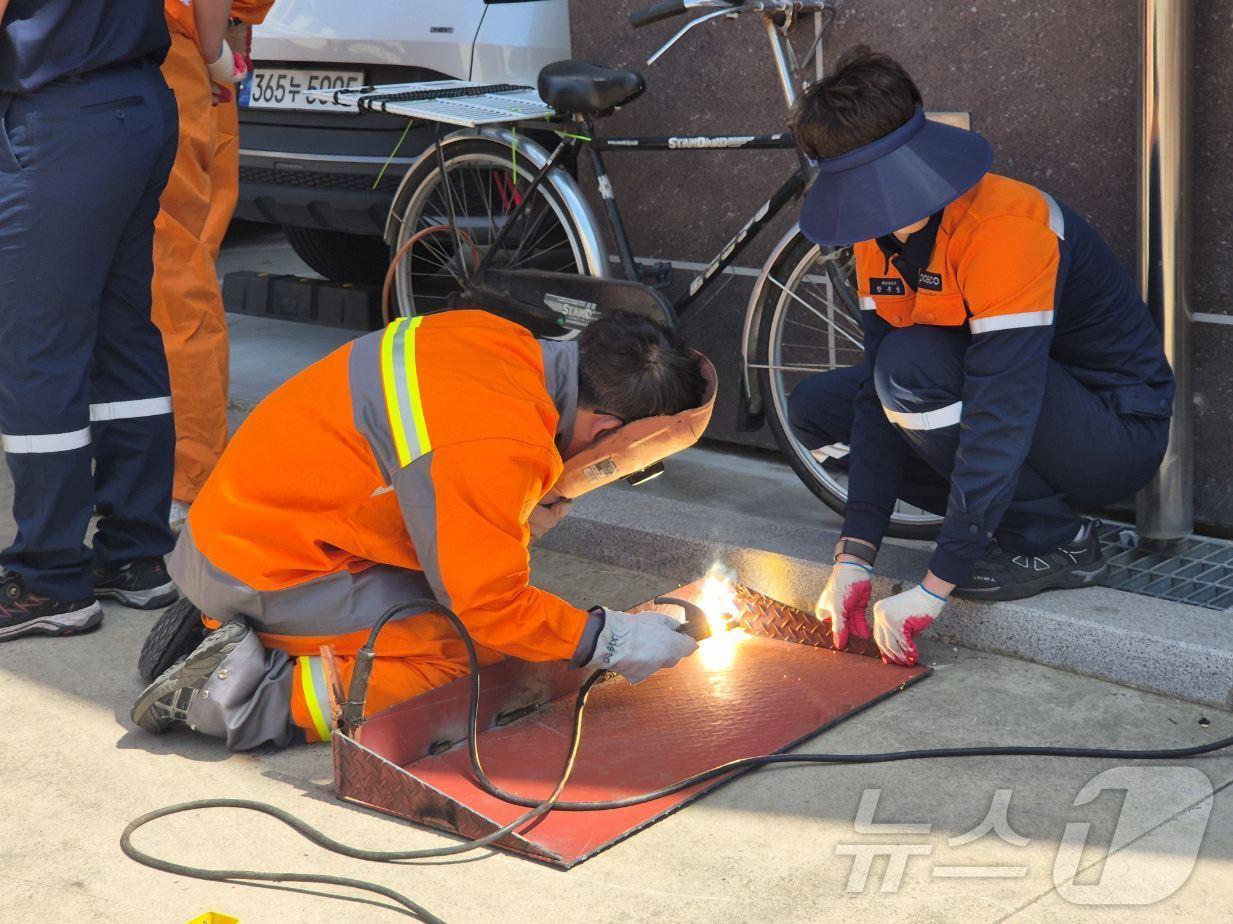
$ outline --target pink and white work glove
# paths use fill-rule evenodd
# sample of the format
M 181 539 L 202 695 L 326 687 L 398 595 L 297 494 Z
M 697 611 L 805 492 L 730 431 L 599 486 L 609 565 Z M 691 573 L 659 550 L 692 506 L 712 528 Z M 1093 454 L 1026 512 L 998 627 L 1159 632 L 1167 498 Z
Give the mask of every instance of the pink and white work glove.
M 867 613 L 872 591 L 872 568 L 852 562 L 838 562 L 832 569 L 830 576 L 815 606 L 815 615 L 818 620 L 830 625 L 834 644 L 837 649 L 845 649 L 850 635 L 866 639 L 870 637 Z
M 232 85 L 244 78 L 248 71 L 248 67 L 245 57 L 241 53 L 234 51 L 228 43 L 223 41 L 218 58 L 207 65 L 208 71 L 212 80 L 216 83 L 226 86 Z
M 905 666 L 912 666 L 918 662 L 918 652 L 913 638 L 928 628 L 940 614 L 946 603 L 944 599 L 918 585 L 909 590 L 879 601 L 874 606 L 874 639 L 885 662 Z

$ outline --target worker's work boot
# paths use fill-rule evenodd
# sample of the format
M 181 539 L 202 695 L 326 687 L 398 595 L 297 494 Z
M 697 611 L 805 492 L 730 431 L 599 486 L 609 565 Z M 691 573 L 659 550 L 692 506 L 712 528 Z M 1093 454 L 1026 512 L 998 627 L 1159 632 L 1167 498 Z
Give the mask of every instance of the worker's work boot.
M 178 598 L 179 594 L 169 575 L 164 560 L 158 556 L 138 559 L 121 566 L 107 568 L 99 566 L 94 572 L 94 589 L 97 597 L 114 600 L 128 607 L 145 610 L 156 609 L 168 606 Z
M 77 601 L 60 601 L 41 594 L 26 586 L 21 576 L 14 572 L 6 572 L 0 579 L 0 642 L 35 634 L 62 636 L 85 633 L 97 628 L 103 620 L 101 605 L 93 598 Z
M 206 635 L 207 631 L 202 621 L 202 612 L 186 598 L 182 598 L 168 608 L 154 624 L 143 643 L 139 658 L 139 674 L 145 682 L 151 682 L 170 667 L 193 651 Z
M 1098 583 L 1108 570 L 1098 539 L 1099 521 L 1085 521 L 1084 530 L 1072 542 L 1055 550 L 1037 555 L 1015 555 L 996 542 L 991 543 L 985 556 L 974 568 L 968 582 L 955 588 L 953 594 L 958 597 L 971 599 L 1005 601 L 1027 598 L 1048 590 L 1086 587 Z
M 209 699 L 210 693 L 207 687 L 213 679 L 227 680 L 228 672 L 223 666 L 228 657 L 249 639 L 255 640 L 254 634 L 245 621 L 238 619 L 228 623 L 206 636 L 189 655 L 166 670 L 143 690 L 132 709 L 131 718 L 143 730 L 159 735 L 183 723 L 196 730 L 193 712 L 198 698 Z

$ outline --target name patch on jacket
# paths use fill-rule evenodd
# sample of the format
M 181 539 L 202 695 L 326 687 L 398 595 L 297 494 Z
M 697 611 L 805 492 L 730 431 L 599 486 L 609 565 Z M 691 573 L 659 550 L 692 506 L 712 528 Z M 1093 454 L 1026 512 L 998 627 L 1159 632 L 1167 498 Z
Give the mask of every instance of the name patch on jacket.
M 903 280 L 898 278 L 884 278 L 872 277 L 870 281 L 871 294 L 882 296 L 901 296 L 905 294 L 905 289 Z
M 918 287 L 922 289 L 938 292 L 942 291 L 942 280 L 941 275 L 921 270 L 918 276 Z

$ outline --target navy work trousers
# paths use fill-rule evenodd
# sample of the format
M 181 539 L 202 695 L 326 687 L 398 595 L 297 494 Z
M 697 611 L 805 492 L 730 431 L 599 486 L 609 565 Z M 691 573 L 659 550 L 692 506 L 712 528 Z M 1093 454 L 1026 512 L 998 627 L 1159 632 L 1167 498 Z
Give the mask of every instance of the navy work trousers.
M 1169 431 L 1169 419 L 1120 414 L 1101 395 L 1088 389 L 1061 364 L 1050 359 L 1041 410 L 1025 463 L 1020 469 L 1013 497 L 995 534 L 1000 544 L 1017 554 L 1040 554 L 1066 544 L 1078 530 L 1077 508 L 1105 507 L 1128 497 L 1151 480 L 1164 453 Z M 925 413 L 962 401 L 967 331 L 914 325 L 889 332 L 878 348 L 876 382 L 896 382 L 896 395 L 883 398 L 902 405 L 908 394 L 919 395 L 920 407 L 895 407 L 896 412 Z M 797 437 L 811 449 L 850 441 L 855 397 L 867 370 L 857 366 L 811 376 L 794 389 L 789 401 L 790 418 Z M 951 473 L 960 438 L 960 424 L 927 429 L 896 428 L 909 447 L 899 494 L 901 500 L 942 516 L 947 512 Z
M 174 544 L 168 525 L 174 444 L 167 366 L 160 334 L 151 319 L 152 240 L 159 199 L 175 156 L 177 133 L 175 100 L 155 64 L 139 62 L 57 81 L 28 96 L 0 96 L 0 438 L 14 482 L 17 535 L 0 557 L 0 565 L 21 575 L 32 589 L 64 601 L 92 598 L 92 564 L 117 565 L 139 557 L 166 555 Z M 101 514 L 92 554 L 84 545 L 92 510 Z

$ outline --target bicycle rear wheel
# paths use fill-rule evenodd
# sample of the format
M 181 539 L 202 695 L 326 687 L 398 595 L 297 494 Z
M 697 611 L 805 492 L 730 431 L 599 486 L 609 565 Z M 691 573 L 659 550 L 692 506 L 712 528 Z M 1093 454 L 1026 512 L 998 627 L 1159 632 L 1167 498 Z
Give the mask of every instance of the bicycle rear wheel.
M 463 289 L 466 269 L 491 251 L 498 234 L 527 196 L 534 175 L 525 159 L 517 160 L 512 148 L 495 140 L 475 139 L 448 145 L 444 152 L 444 179 L 439 160 L 433 152 L 418 161 L 407 181 L 410 192 L 392 250 L 396 257 L 417 233 L 436 227 L 441 230 L 423 235 L 402 258 L 395 272 L 398 314 L 410 316 L 444 310 L 451 306 L 451 296 Z M 536 269 L 551 272 L 596 275 L 600 269 L 589 265 L 582 242 L 579 220 L 547 181 L 535 189 L 489 265 L 494 269 Z M 451 212 L 459 232 L 457 238 L 450 230 Z
M 852 249 L 832 249 L 813 244 L 798 232 L 766 279 L 763 290 L 755 295 L 762 307 L 756 366 L 768 424 L 792 467 L 807 487 L 829 507 L 842 515 L 847 501 L 847 446 L 842 444 L 826 447 L 807 447 L 794 433 L 788 417 L 788 396 L 808 376 L 861 363 L 864 357 Z M 892 513 L 887 535 L 913 539 L 934 538 L 943 518 L 900 501 Z

